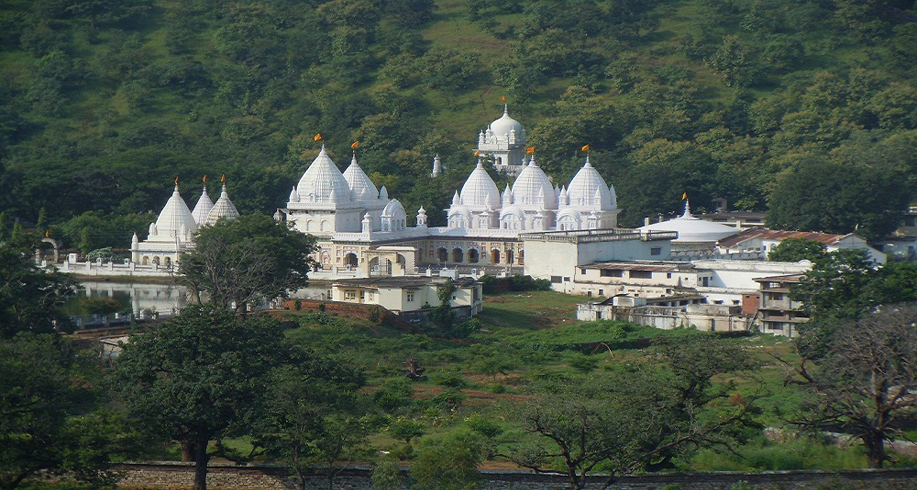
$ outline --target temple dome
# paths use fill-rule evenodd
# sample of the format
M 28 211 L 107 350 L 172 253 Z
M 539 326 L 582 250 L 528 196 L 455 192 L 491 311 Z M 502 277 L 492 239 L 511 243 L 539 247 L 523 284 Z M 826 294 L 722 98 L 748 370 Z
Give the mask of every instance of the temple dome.
M 492 133 L 498 137 L 502 138 L 509 134 L 514 130 L 517 141 L 521 140 L 523 132 L 523 127 L 520 123 L 508 115 L 508 107 L 505 105 L 503 115 L 498 119 L 492 122 L 489 126 Z
M 570 206 L 583 207 L 592 207 L 596 205 L 595 201 L 596 193 L 601 197 L 601 200 L 599 209 L 610 211 L 616 208 L 609 188 L 599 173 L 591 164 L 587 155 L 584 165 L 573 178 L 567 188 L 567 201 Z
M 197 230 L 198 226 L 191 212 L 179 193 L 178 185 L 175 185 L 173 193 L 161 211 L 156 221 L 155 228 L 159 237 L 175 237 L 186 238 L 181 235 L 193 233 Z
M 312 202 L 319 203 L 326 203 L 331 202 L 331 195 L 335 185 L 340 189 L 350 189 L 350 184 L 328 155 L 323 146 L 319 154 L 310 165 L 299 181 L 297 188 L 300 201 L 304 203 Z M 344 201 L 350 201 L 348 195 Z
M 192 212 L 192 215 L 195 221 L 199 226 L 203 224 L 214 205 L 207 192 L 206 186 L 204 186 L 202 193 Z
M 678 232 L 678 238 L 672 242 L 714 242 L 737 233 L 737 229 L 724 225 L 703 220 L 691 215 L 689 203 L 686 200 L 685 210 L 683 216 L 666 221 L 643 226 L 638 230 L 645 231 L 673 231 Z
M 209 213 L 208 214 L 205 224 L 208 225 L 212 225 L 223 218 L 230 219 L 234 219 L 240 216 L 240 214 L 229 198 L 226 185 L 224 184 L 220 196 Z
M 501 195 L 493 180 L 484 168 L 480 159 L 476 167 L 469 176 L 462 188 L 460 195 L 462 205 L 470 207 L 489 207 L 493 209 L 499 209 L 501 205 Z
M 378 198 L 379 192 L 375 186 L 359 165 L 354 154 L 350 166 L 344 171 L 343 175 L 349 186 L 353 200 L 360 201 L 374 200 Z
M 547 176 L 541 168 L 536 165 L 534 157 L 521 172 L 514 182 L 512 190 L 513 202 L 525 208 L 535 208 L 548 210 L 557 209 L 557 198 L 555 190 Z

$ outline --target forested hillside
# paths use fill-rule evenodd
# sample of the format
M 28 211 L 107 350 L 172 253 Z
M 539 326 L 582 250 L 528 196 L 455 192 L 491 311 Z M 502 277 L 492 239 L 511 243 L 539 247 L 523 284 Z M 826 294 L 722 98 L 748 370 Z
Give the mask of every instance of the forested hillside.
M 133 230 L 141 233 L 168 196 L 173 179 L 178 175 L 186 198 L 193 203 L 205 174 L 214 182 L 226 173 L 233 200 L 242 212 L 274 212 L 319 149 L 312 136 L 320 132 L 338 164 L 346 167 L 356 140 L 362 167 L 412 214 L 421 204 L 428 210 L 444 209 L 471 167 L 478 131 L 501 114 L 500 96 L 506 96 L 512 115 L 525 125 L 540 164 L 559 182 L 569 179 L 582 162 L 581 146 L 590 144 L 592 162 L 616 188 L 624 225 L 638 225 L 644 216 L 675 213 L 686 191 L 695 209 L 711 209 L 713 198 L 727 198 L 732 209 L 767 210 L 774 226 L 880 236 L 895 228 L 897 215 L 913 198 L 917 166 L 917 10 L 912 0 L 235 0 L 5 0 L 0 7 L 0 212 L 43 227 L 86 251 L 105 245 L 126 246 Z M 449 171 L 444 179 L 428 179 L 432 158 L 438 152 Z M 433 211 L 430 224 L 443 223 L 443 214 Z

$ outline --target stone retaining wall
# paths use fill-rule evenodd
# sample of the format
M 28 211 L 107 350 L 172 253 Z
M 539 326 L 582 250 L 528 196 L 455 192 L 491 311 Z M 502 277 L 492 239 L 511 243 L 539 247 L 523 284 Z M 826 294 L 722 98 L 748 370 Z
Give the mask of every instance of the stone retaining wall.
M 666 473 L 622 478 L 611 488 L 625 490 L 660 490 L 664 488 L 684 490 L 728 490 L 739 482 L 746 482 L 754 488 L 765 490 L 822 490 L 845 489 L 868 490 L 917 490 L 917 469 L 890 469 L 886 470 L 805 471 L 677 473 Z M 253 466 L 211 465 L 208 474 L 208 490 L 288 490 L 296 488 L 285 469 L 269 465 Z M 186 490 L 193 486 L 193 463 L 123 463 L 115 468 L 124 476 L 119 486 L 124 489 L 149 490 Z M 562 476 L 553 475 L 539 475 L 521 471 L 482 471 L 484 482 L 482 488 L 488 490 L 564 490 L 568 488 Z M 334 490 L 373 490 L 370 478 L 371 471 L 366 468 L 345 469 L 334 480 Z M 327 480 L 323 475 L 315 474 L 308 478 L 306 490 L 328 490 Z M 592 488 L 600 488 L 601 477 L 593 480 Z

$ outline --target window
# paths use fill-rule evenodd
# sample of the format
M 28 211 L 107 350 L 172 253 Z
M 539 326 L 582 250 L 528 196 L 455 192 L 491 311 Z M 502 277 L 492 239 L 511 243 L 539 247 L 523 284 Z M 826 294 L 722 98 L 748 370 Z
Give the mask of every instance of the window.
M 551 283 L 561 283 L 562 281 L 562 277 L 560 276 L 551 276 Z
M 652 279 L 652 271 L 647 271 L 631 270 L 629 276 L 630 278 L 637 279 Z
M 348 290 L 346 291 L 345 292 L 345 299 L 351 299 L 349 300 L 356 299 L 356 291 L 352 290 Z
M 666 276 L 667 279 L 671 279 L 672 278 L 672 274 L 671 273 L 667 273 Z
M 586 270 L 585 268 L 581 268 L 581 274 L 584 275 L 586 274 Z
M 600 275 L 603 277 L 623 277 L 623 271 L 621 270 L 612 270 L 602 269 Z
M 409 302 L 413 302 L 414 300 L 414 292 L 407 292 L 406 295 L 406 300 Z
M 650 250 L 650 255 L 653 256 L 657 256 L 661 255 L 661 247 L 652 247 Z

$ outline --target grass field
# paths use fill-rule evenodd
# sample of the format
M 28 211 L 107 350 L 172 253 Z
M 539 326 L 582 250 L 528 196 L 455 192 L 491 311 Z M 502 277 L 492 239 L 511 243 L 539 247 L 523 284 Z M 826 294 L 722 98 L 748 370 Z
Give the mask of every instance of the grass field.
M 513 408 L 527 401 L 526 386 L 545 377 L 579 379 L 583 376 L 612 376 L 628 361 L 646 356 L 645 346 L 654 338 L 689 335 L 691 330 L 663 330 L 605 321 L 584 323 L 575 320 L 575 305 L 587 298 L 551 292 L 528 292 L 493 295 L 485 299 L 484 311 L 478 317 L 482 327 L 464 340 L 449 340 L 378 325 L 315 314 L 291 314 L 302 326 L 287 332 L 290 338 L 356 365 L 368 374 L 367 395 L 406 383 L 404 361 L 415 357 L 426 370 L 424 379 L 410 384 L 414 404 L 402 412 L 427 424 L 426 436 L 434 437 L 462 427 L 481 417 L 501 427 L 498 446 L 525 441 L 528 436 L 511 423 Z M 865 467 L 865 457 L 856 445 L 845 449 L 806 438 L 789 438 L 779 443 L 760 436 L 731 452 L 704 450 L 679 463 L 684 469 L 707 470 L 793 469 L 814 468 L 828 469 Z M 798 387 L 784 384 L 785 368 L 776 358 L 795 361 L 789 339 L 758 335 L 726 340 L 743 345 L 759 363 L 754 372 L 718 381 L 733 384 L 747 396 L 755 396 L 762 413 L 757 419 L 763 427 L 782 427 L 793 417 L 803 399 Z M 370 437 L 370 445 L 408 458 L 411 450 L 382 431 Z M 490 467 L 505 467 L 506 463 L 495 460 Z

